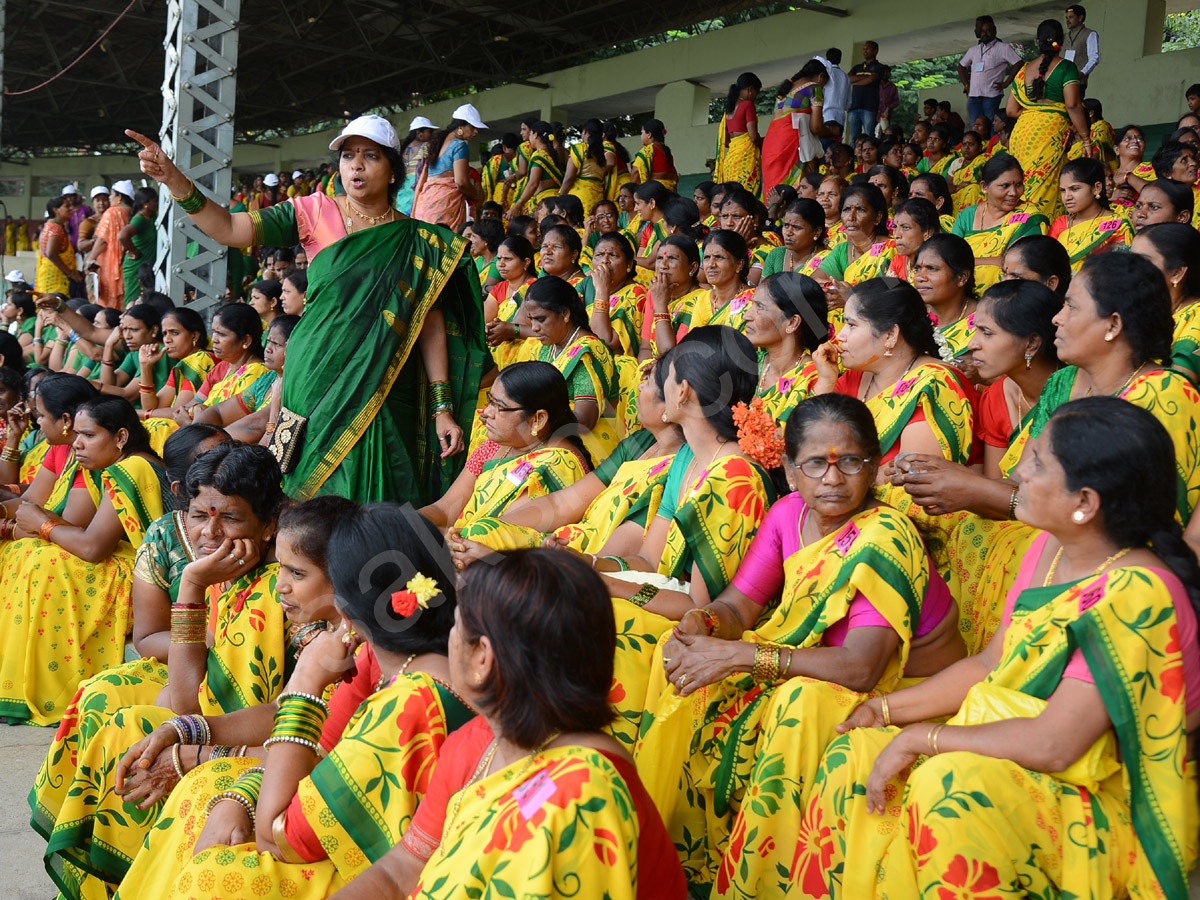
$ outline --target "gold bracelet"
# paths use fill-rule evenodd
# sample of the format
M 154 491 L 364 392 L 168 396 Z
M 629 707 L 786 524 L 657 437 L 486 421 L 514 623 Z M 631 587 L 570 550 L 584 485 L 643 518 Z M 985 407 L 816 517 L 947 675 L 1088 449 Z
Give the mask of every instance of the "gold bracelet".
M 881 697 L 882 714 L 885 727 L 890 727 L 892 723 L 891 722 L 888 699 L 886 694 Z
M 939 752 L 937 743 L 941 730 L 945 728 L 946 724 L 939 724 L 931 727 L 928 737 L 928 742 L 930 750 L 930 756 L 936 756 Z
M 184 194 L 178 197 L 171 193 L 171 199 L 178 203 L 187 199 L 195 189 L 194 181 L 189 178 L 188 181 L 188 187 Z

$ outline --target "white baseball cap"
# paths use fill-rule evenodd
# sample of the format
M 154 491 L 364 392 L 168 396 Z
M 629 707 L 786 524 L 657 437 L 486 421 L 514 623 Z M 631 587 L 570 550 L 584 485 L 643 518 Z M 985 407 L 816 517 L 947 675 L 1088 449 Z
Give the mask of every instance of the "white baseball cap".
M 5 277 L 4 280 L 11 283 L 25 283 L 25 277 L 23 271 L 17 269 L 13 269 L 8 272 Z
M 72 183 L 65 186 L 62 190 L 61 194 L 64 195 L 78 194 L 79 193 L 78 189 L 76 185 Z
M 280 182 L 277 174 L 273 173 L 269 173 L 264 176 L 263 182 L 265 186 L 273 187 L 278 186 Z
M 410 124 L 409 129 L 411 131 L 423 129 L 435 129 L 438 127 L 425 116 L 415 116 Z
M 395 150 L 399 150 L 399 142 L 395 129 L 387 119 L 376 115 L 364 115 L 353 120 L 345 126 L 341 133 L 329 145 L 329 150 L 339 150 L 346 137 L 359 136 L 367 138 L 385 147 Z
M 94 199 L 97 195 L 102 194 L 108 195 L 111 192 L 109 187 L 103 185 L 99 185 L 91 189 L 90 198 Z
M 299 170 L 293 170 L 291 177 L 294 179 L 300 178 L 303 173 Z
M 468 103 L 462 105 L 455 109 L 452 115 L 452 119 L 456 119 L 464 121 L 478 129 L 487 129 L 486 124 L 482 121 L 479 113 L 473 105 Z
M 115 182 L 112 186 L 112 192 L 120 193 L 132 199 L 135 189 L 131 180 L 127 179 Z

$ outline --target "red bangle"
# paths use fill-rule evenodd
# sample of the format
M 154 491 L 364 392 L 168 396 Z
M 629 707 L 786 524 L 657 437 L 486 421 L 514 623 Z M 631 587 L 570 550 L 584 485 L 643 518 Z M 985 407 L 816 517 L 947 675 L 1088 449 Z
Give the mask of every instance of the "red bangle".
M 48 519 L 39 527 L 38 534 L 41 539 L 47 542 L 51 542 L 51 534 L 54 529 L 64 523 L 52 519 Z

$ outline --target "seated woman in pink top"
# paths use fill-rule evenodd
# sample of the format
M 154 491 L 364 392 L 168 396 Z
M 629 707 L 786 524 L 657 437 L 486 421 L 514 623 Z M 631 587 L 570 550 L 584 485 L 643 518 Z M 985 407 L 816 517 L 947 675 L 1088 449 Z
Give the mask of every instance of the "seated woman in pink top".
M 766 516 L 731 584 L 708 605 L 688 612 L 663 647 L 663 691 L 648 698 L 638 753 L 665 775 L 648 785 L 679 847 L 690 847 L 684 862 L 690 881 L 714 884 L 719 895 L 756 896 L 775 894 L 778 866 L 789 867 L 799 840 L 800 811 L 826 744 L 836 736 L 834 729 L 870 693 L 894 690 L 905 675 L 930 675 L 966 654 L 957 629 L 957 610 L 910 518 L 872 498 L 872 485 L 882 455 L 874 420 L 865 404 L 847 395 L 825 394 L 801 401 L 786 420 L 784 467 L 795 493 L 776 503 Z M 744 836 L 754 830 L 774 841 L 750 854 Z M 696 692 L 695 703 L 677 701 Z

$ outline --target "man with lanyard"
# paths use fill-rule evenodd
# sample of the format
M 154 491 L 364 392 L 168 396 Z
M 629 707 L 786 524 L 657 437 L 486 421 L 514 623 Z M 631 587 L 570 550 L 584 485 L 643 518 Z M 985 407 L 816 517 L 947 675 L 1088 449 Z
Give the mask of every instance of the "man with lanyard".
M 1021 60 L 1009 44 L 998 41 L 995 23 L 991 16 L 986 15 L 976 18 L 975 33 L 978 42 L 965 53 L 958 66 L 959 78 L 968 96 L 968 110 L 967 121 L 974 122 L 976 118 L 982 116 L 991 121 L 999 108 L 1004 91 L 1012 81 L 1021 64 Z
M 1066 8 L 1065 19 L 1067 28 L 1062 49 L 1059 54 L 1068 61 L 1074 62 L 1078 69 L 1080 80 L 1080 97 L 1084 97 L 1090 72 L 1096 67 L 1100 60 L 1100 52 L 1098 42 L 1098 33 L 1085 25 L 1086 11 L 1085 6 L 1074 4 Z

